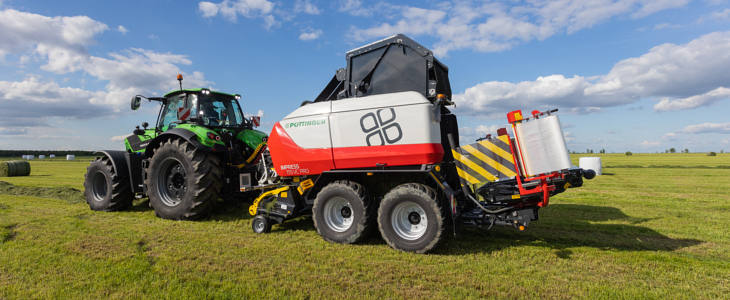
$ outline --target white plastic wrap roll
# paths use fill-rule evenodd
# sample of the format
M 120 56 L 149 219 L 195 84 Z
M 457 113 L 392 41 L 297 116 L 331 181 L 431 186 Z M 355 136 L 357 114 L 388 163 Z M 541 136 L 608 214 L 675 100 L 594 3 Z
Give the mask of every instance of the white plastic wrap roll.
M 67 156 L 66 154 L 66 160 L 75 160 L 75 155 L 68 154 Z
M 558 117 L 554 115 L 531 120 L 517 124 L 515 128 L 515 134 L 519 142 L 519 149 L 523 162 L 524 170 L 528 176 L 532 176 L 567 169 L 572 166 L 563 134 Z
M 40 155 L 39 154 L 38 159 L 44 159 L 47 157 L 44 155 Z
M 55 158 L 55 154 L 51 154 L 50 153 L 49 158 Z
M 586 170 L 590 169 L 595 171 L 597 176 L 602 174 L 602 167 L 601 158 L 599 157 L 581 157 L 579 160 L 579 167 Z

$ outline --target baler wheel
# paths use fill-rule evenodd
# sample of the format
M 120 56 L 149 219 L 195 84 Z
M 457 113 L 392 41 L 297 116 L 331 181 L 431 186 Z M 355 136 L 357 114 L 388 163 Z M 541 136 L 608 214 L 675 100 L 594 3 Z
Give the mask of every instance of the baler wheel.
M 125 209 L 131 206 L 133 198 L 130 188 L 130 184 L 126 176 L 119 175 L 114 168 L 110 159 L 106 157 L 94 159 L 87 168 L 87 173 L 85 174 L 84 189 L 84 194 L 90 209 L 98 211 L 117 211 Z
M 426 185 L 415 183 L 407 183 L 395 187 L 385 195 L 378 210 L 378 226 L 382 237 L 392 248 L 403 251 L 420 253 L 424 253 L 433 249 L 441 241 L 444 225 L 444 219 L 434 190 Z
M 337 243 L 350 244 L 358 242 L 367 237 L 370 231 L 370 211 L 364 189 L 360 184 L 350 181 L 343 180 L 333 182 L 324 187 L 318 194 L 314 202 L 313 211 L 313 217 L 314 225 L 318 232 L 325 240 Z

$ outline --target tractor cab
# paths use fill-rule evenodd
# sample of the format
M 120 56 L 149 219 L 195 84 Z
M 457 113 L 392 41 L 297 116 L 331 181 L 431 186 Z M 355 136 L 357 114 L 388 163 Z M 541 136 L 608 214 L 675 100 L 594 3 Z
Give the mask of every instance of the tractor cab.
M 161 109 L 156 128 L 160 131 L 165 131 L 175 127 L 180 124 L 186 123 L 195 124 L 211 128 L 247 129 L 251 129 L 252 125 L 250 121 L 244 119 L 241 109 L 238 102 L 240 95 L 234 95 L 208 90 L 210 89 L 194 89 L 192 90 L 181 90 L 170 92 L 164 96 L 163 106 Z

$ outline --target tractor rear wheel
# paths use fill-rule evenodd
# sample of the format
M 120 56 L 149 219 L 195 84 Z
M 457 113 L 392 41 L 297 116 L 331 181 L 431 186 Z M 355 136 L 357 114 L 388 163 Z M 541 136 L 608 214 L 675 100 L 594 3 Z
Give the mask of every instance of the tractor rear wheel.
M 101 211 L 117 211 L 125 209 L 131 206 L 133 198 L 131 191 L 129 180 L 125 176 L 121 176 L 117 174 L 109 158 L 104 157 L 95 159 L 87 168 L 87 172 L 85 176 L 84 187 L 85 189 L 84 194 L 87 202 L 92 210 Z
M 150 203 L 159 217 L 167 219 L 182 220 L 189 220 L 198 219 L 208 216 L 219 195 L 222 185 L 221 179 L 223 172 L 219 158 L 213 154 L 208 153 L 181 139 L 172 139 L 163 142 L 159 147 L 155 149 L 148 168 L 145 183 L 147 187 Z
M 368 203 L 364 189 L 360 184 L 350 181 L 343 180 L 333 182 L 324 187 L 317 195 L 313 207 L 313 217 L 314 225 L 318 232 L 325 240 L 337 243 L 350 244 L 358 242 L 365 238 L 369 232 L 370 222 Z
M 444 225 L 444 220 L 437 200 L 436 193 L 433 189 L 425 185 L 416 183 L 408 183 L 397 186 L 386 194 L 380 204 L 378 211 L 378 226 L 383 238 L 392 248 L 409 252 L 424 253 L 429 251 L 435 247 L 441 239 Z

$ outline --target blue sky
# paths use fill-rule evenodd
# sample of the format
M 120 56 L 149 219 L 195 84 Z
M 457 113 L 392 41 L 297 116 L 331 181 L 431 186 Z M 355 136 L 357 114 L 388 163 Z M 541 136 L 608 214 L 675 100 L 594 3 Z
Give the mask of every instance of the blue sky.
M 107 1 L 66 1 L 0 0 L 0 149 L 118 149 L 136 124 L 155 121 L 157 106 L 145 102 L 141 111 L 129 111 L 129 100 L 134 94 L 158 95 L 176 87 L 175 74 L 184 73 L 186 87 L 206 86 L 241 95 L 245 113 L 263 115 L 264 131 L 306 99 L 314 99 L 338 68 L 345 66 L 344 51 L 395 33 L 404 33 L 432 49 L 448 67 L 463 139 L 470 140 L 504 126 L 507 111 L 558 108 L 570 150 L 603 149 L 612 152 L 657 152 L 671 147 L 696 151 L 730 151 L 730 6 L 728 1 L 653 0 L 463 1 L 319 1 L 315 0 Z

